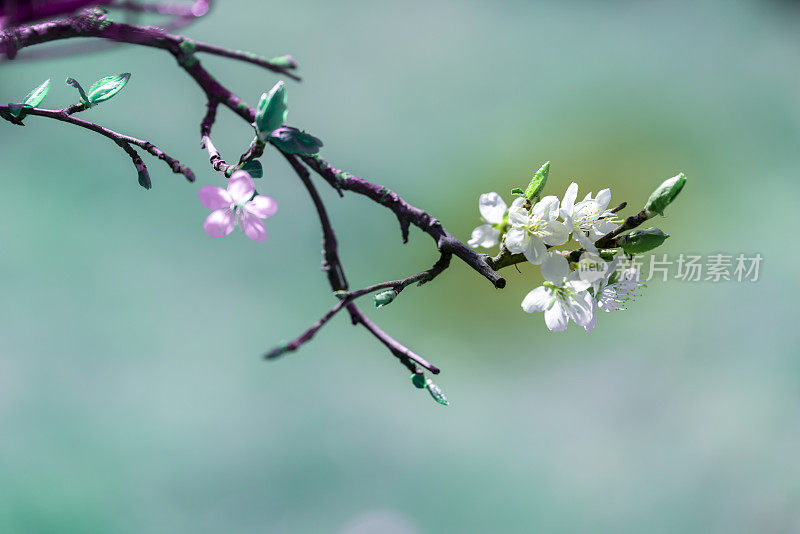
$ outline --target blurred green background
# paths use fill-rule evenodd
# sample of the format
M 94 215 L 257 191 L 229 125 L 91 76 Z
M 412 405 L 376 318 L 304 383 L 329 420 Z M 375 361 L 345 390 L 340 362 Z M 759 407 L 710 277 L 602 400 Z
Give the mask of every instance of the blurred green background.
M 367 310 L 385 329 L 444 369 L 437 379 L 453 403 L 446 409 L 412 387 L 406 371 L 371 337 L 339 316 L 301 351 L 269 364 L 258 359 L 263 350 L 300 333 L 335 302 L 319 269 L 320 231 L 309 200 L 281 157 L 268 152 L 260 190 L 280 201 L 267 244 L 253 244 L 240 233 L 213 241 L 201 231 L 206 211 L 195 196 L 201 184 L 221 184 L 199 147 L 198 126 L 204 111 L 202 94 L 165 52 L 127 47 L 81 58 L 0 64 L 0 101 L 16 101 L 48 76 L 55 81 L 45 105 L 63 107 L 76 97 L 62 80 L 71 75 L 87 84 L 110 73 L 132 71 L 132 81 L 118 97 L 85 114 L 87 118 L 158 144 L 195 169 L 199 183 L 191 185 L 146 155 L 155 187 L 143 191 L 126 155 L 108 140 L 64 124 L 30 116 L 24 129 L 0 123 L 3 208 L 0 212 L 0 533 L 264 533 L 793 532 L 800 532 L 800 362 L 798 358 L 796 247 L 800 129 L 800 4 L 776 1 L 631 2 L 545 1 L 262 2 L 228 0 L 186 32 L 190 37 L 269 55 L 294 54 L 305 82 L 289 84 L 290 122 L 324 139 L 323 157 L 340 167 L 386 185 L 434 214 L 465 241 L 478 221 L 477 195 L 523 186 L 542 161 L 553 160 L 548 193 L 561 196 L 573 178 L 584 193 L 611 186 L 614 203 L 627 199 L 636 209 L 660 181 L 684 170 L 690 182 L 658 226 L 673 236 L 659 253 L 762 253 L 761 279 L 755 283 L 652 282 L 628 312 L 604 315 L 590 336 L 574 325 L 564 334 L 548 333 L 541 315 L 526 315 L 518 303 L 539 281 L 538 268 L 504 269 L 509 285 L 500 292 L 459 263 L 429 286 L 409 289 L 388 308 Z M 403 247 L 394 215 L 353 194 L 341 199 L 321 184 L 339 235 L 347 274 L 354 288 L 418 272 L 437 258 L 428 237 L 415 230 Z M 204 56 L 203 63 L 251 104 L 278 78 L 250 65 Z M 242 153 L 253 133 L 228 111 L 221 111 L 213 139 L 229 160 Z

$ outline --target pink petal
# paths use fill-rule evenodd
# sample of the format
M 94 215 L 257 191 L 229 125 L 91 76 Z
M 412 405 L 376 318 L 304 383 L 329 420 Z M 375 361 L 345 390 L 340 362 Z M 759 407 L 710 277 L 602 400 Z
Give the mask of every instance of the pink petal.
M 213 186 L 204 186 L 199 190 L 198 195 L 203 205 L 207 208 L 213 210 L 228 208 L 232 202 L 232 196 L 224 189 Z
M 277 202 L 271 197 L 261 195 L 257 195 L 253 200 L 246 203 L 245 208 L 248 212 L 262 219 L 267 218 L 275 214 L 278 208 Z
M 206 219 L 204 223 L 204 230 L 210 237 L 215 238 L 223 237 L 231 233 L 235 226 L 235 216 L 233 211 L 229 209 L 219 209 L 212 212 Z
M 241 222 L 240 220 L 241 227 L 246 235 L 252 240 L 258 242 L 264 242 L 267 238 L 267 233 L 263 223 L 257 216 L 251 214 L 244 210 L 241 215 Z
M 231 196 L 234 202 L 241 205 L 250 200 L 255 190 L 253 181 L 249 174 L 245 171 L 240 170 L 233 173 L 228 183 L 227 191 Z

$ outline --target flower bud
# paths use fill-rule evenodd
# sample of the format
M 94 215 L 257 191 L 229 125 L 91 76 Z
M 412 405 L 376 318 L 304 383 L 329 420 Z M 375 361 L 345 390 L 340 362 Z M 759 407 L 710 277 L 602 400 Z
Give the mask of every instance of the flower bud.
M 645 207 L 646 214 L 651 217 L 657 214 L 663 215 L 664 210 L 678 195 L 686 183 L 686 178 L 684 172 L 665 181 L 651 194 Z
M 546 183 L 549 173 L 550 163 L 549 161 L 544 163 L 540 169 L 534 175 L 524 193 L 524 195 L 528 200 L 532 200 L 536 196 L 542 191 Z
M 635 254 L 647 252 L 656 248 L 662 244 L 670 236 L 659 229 L 655 228 L 648 228 L 646 229 L 633 231 L 619 238 L 618 242 L 626 254 Z
M 383 306 L 387 305 L 393 301 L 398 294 L 396 290 L 388 290 L 377 294 L 374 296 L 374 300 L 376 308 L 379 308 Z

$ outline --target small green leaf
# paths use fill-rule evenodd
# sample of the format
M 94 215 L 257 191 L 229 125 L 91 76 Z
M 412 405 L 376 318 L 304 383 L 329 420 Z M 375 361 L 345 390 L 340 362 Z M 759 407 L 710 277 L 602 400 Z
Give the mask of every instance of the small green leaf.
M 447 406 L 449 405 L 449 402 L 440 388 L 428 378 L 425 383 L 426 388 L 435 401 L 440 404 Z
M 124 88 L 131 76 L 131 73 L 123 73 L 115 76 L 110 76 L 100 79 L 91 86 L 89 90 L 87 99 L 89 103 L 93 105 L 107 100 L 111 98 Z
M 549 174 L 550 162 L 548 161 L 542 165 L 542 166 L 534 175 L 524 193 L 524 195 L 528 200 L 532 200 L 536 196 L 542 191 L 546 183 Z
M 246 162 L 238 168 L 249 173 L 252 178 L 263 178 L 263 168 L 261 163 L 257 160 L 251 160 Z
M 84 90 L 79 82 L 70 76 L 65 82 L 66 84 L 71 86 L 75 88 L 79 93 L 82 101 L 88 104 L 89 100 Z
M 287 154 L 293 154 L 310 155 L 318 153 L 323 144 L 321 140 L 309 134 L 292 127 L 287 126 L 283 126 L 276 129 L 269 134 L 269 141 L 283 152 Z
M 35 107 L 41 103 L 44 99 L 48 93 L 50 86 L 51 79 L 48 79 L 36 88 L 29 93 L 24 100 L 24 104 L 29 105 L 27 106 Z
M 426 377 L 422 374 L 412 374 L 411 379 L 412 383 L 416 388 L 421 389 L 426 387 Z
M 279 81 L 269 92 L 262 95 L 258 105 L 255 121 L 256 126 L 259 133 L 259 137 L 263 140 L 272 132 L 283 124 L 286 120 L 288 114 L 287 97 L 284 81 Z
M 523 196 L 525 195 L 524 191 L 520 188 L 515 188 L 511 190 L 511 194 L 519 196 Z

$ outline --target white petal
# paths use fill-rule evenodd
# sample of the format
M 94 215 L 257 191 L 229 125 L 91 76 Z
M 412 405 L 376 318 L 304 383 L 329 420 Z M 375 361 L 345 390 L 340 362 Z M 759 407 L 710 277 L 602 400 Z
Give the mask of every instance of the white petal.
M 552 246 L 562 245 L 568 241 L 569 235 L 569 231 L 565 225 L 559 221 L 551 220 L 544 228 L 545 235 L 541 237 L 545 244 Z
M 479 199 L 479 211 L 484 220 L 488 223 L 493 224 L 498 224 L 502 223 L 507 208 L 506 204 L 497 192 L 489 192 L 491 193 L 482 194 Z
M 560 212 L 563 219 L 573 215 L 574 202 L 577 197 L 578 187 L 578 183 L 572 182 L 566 191 L 563 199 L 561 203 Z
M 519 253 L 524 251 L 528 246 L 528 242 L 530 239 L 530 235 L 523 228 L 512 228 L 507 231 L 505 241 L 505 245 L 508 250 L 513 253 Z
M 600 253 L 592 241 L 580 230 L 576 230 L 573 232 L 573 236 L 581 245 L 586 251 L 596 255 Z
M 587 324 L 583 325 L 586 332 L 591 333 L 596 326 L 597 318 L 597 304 L 592 299 L 592 315 L 590 320 Z
M 593 310 L 593 302 L 591 296 L 585 291 L 573 296 L 570 300 L 568 310 L 570 316 L 578 325 L 585 327 L 592 322 Z
M 585 292 L 592 285 L 590 280 L 586 278 L 582 278 L 580 272 L 577 271 L 570 274 L 571 279 L 564 284 L 566 288 L 576 293 Z
M 618 225 L 609 221 L 605 219 L 600 219 L 593 224 L 591 228 L 591 233 L 598 239 L 603 236 L 615 230 Z
M 547 326 L 551 331 L 558 332 L 563 331 L 566 329 L 568 321 L 568 313 L 560 301 L 556 299 L 552 306 L 544 312 L 545 320 Z
M 471 237 L 468 242 L 469 246 L 476 248 L 478 247 L 491 248 L 499 243 L 500 235 L 500 231 L 487 224 L 476 227 L 472 232 Z
M 527 225 L 529 218 L 529 211 L 523 207 L 525 199 L 519 197 L 513 201 L 512 205 L 509 209 L 509 223 L 513 226 L 523 226 Z
M 560 254 L 551 252 L 546 254 L 543 259 L 541 268 L 543 277 L 550 282 L 557 285 L 561 285 L 569 274 L 569 265 L 566 259 Z
M 521 306 L 526 313 L 541 312 L 547 310 L 553 302 L 554 300 L 552 293 L 548 288 L 541 286 L 529 292 L 523 300 Z
M 606 188 L 598 192 L 598 193 L 595 199 L 599 207 L 601 213 L 605 211 L 609 204 L 611 199 L 611 194 L 610 189 Z
M 528 242 L 528 246 L 522 251 L 528 261 L 536 266 L 541 263 L 547 253 L 547 248 L 538 236 L 530 235 Z
M 557 197 L 553 196 L 546 196 L 532 207 L 531 214 L 534 219 L 541 220 L 551 220 L 557 217 L 559 212 L 559 202 Z

